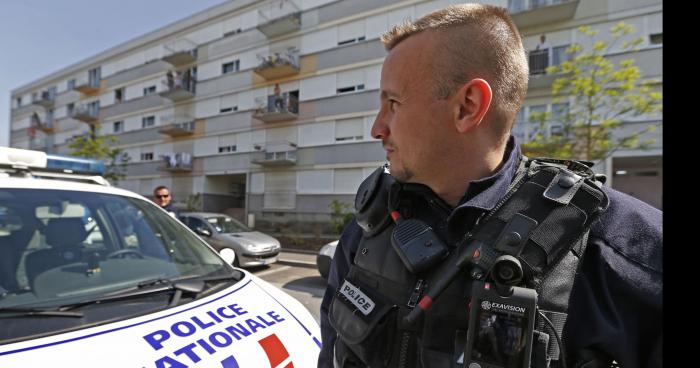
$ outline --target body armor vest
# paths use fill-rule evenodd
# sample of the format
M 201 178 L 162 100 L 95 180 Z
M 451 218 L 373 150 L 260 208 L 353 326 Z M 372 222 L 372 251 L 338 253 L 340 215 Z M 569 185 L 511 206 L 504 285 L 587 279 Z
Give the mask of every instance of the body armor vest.
M 396 183 L 383 167 L 378 169 L 362 183 L 356 197 L 356 219 L 363 232 L 353 264 L 330 305 L 329 320 L 338 333 L 335 349 L 336 365 L 342 367 L 462 367 L 458 362 L 465 344 L 472 278 L 465 273 L 455 279 L 414 324 L 404 323 L 404 318 L 417 304 L 422 295 L 453 265 L 456 255 L 471 242 L 481 242 L 503 254 L 511 254 L 522 262 L 525 274 L 522 286 L 538 291 L 538 308 L 553 324 L 552 328 L 538 318 L 532 356 L 533 366 L 548 367 L 551 361 L 559 359 L 559 345 L 552 336 L 562 333 L 575 273 L 587 241 L 587 234 L 591 224 L 607 206 L 607 199 L 587 163 L 539 159 L 530 161 L 524 158 L 507 194 L 489 214 L 461 219 L 450 218 L 450 227 L 460 226 L 459 236 L 447 236 L 449 209 L 442 209 L 434 203 L 439 200 L 426 186 Z M 395 226 L 390 217 L 388 207 L 398 209 L 404 217 L 422 220 L 434 229 L 450 249 L 450 255 L 436 266 L 417 274 L 411 273 L 391 246 L 391 235 Z M 518 244 L 509 244 L 507 234 L 522 217 L 537 225 L 521 232 Z

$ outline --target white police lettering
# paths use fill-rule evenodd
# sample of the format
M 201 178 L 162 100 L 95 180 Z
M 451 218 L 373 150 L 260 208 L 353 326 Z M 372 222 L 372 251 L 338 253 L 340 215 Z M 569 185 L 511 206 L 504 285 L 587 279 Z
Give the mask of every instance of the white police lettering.
M 351 303 L 357 307 L 359 311 L 365 315 L 371 313 L 375 306 L 375 304 L 368 296 L 363 293 L 355 286 L 346 280 L 345 280 L 343 284 L 340 289 L 341 294 L 343 294 Z
M 495 308 L 514 312 L 525 313 L 526 308 L 517 306 L 510 305 L 499 303 L 493 302 L 489 303 L 486 301 L 481 304 L 482 308 L 488 310 L 492 308 Z

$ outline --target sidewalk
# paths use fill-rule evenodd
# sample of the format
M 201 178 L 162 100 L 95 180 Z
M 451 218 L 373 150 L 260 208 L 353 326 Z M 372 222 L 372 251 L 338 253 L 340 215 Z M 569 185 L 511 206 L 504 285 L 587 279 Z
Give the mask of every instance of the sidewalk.
M 293 266 L 299 267 L 316 268 L 316 252 L 300 250 L 282 248 L 277 263 Z

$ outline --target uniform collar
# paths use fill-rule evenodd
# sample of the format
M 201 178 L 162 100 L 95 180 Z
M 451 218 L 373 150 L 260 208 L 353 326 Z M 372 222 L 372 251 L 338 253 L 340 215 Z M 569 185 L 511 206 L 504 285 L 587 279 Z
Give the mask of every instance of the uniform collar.
M 489 211 L 493 209 L 498 202 L 507 192 L 508 188 L 514 177 L 518 167 L 522 154 L 519 146 L 512 135 L 511 135 L 507 143 L 504 155 L 504 161 L 498 170 L 490 176 L 470 182 L 469 186 L 467 191 L 460 201 L 460 203 L 456 209 L 469 208 L 477 208 Z

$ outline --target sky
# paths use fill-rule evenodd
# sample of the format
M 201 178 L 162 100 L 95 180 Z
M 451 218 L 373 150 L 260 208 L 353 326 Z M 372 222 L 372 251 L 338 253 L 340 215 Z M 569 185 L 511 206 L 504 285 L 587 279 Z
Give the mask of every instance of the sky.
M 216 5 L 226 2 L 226 0 L 0 0 L 0 146 L 9 146 L 10 92 L 15 89 L 122 43 Z

